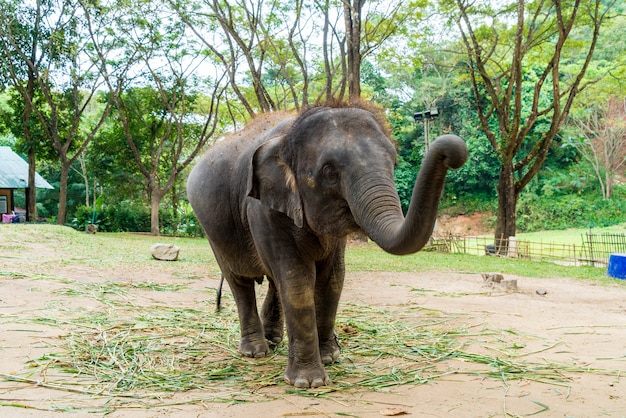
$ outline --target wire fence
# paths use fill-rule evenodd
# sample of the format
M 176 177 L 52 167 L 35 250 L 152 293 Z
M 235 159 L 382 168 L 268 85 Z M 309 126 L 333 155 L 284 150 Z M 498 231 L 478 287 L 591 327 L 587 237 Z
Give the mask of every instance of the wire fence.
M 547 261 L 565 265 L 605 267 L 608 265 L 609 255 L 616 253 L 626 253 L 626 233 L 597 233 L 589 232 L 581 235 L 581 244 L 568 244 L 549 242 L 520 240 L 513 237 L 506 239 L 496 240 L 492 237 L 463 236 L 450 234 L 432 237 L 431 248 L 435 251 L 449 253 L 458 253 L 482 256 L 487 255 L 529 259 L 536 261 Z

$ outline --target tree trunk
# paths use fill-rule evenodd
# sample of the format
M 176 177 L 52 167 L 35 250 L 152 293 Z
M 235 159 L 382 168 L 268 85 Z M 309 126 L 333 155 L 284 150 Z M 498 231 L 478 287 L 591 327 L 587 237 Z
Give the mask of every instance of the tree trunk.
M 64 225 L 66 220 L 67 198 L 67 185 L 68 181 L 69 167 L 67 161 L 61 161 L 60 185 L 59 190 L 59 198 L 57 218 L 57 225 Z
M 329 0 L 326 0 L 324 10 L 323 42 L 322 50 L 323 54 L 324 61 L 325 81 L 325 85 L 324 89 L 326 98 L 329 101 L 332 96 L 332 76 L 331 65 L 328 50 L 329 47 L 328 38 L 330 24 L 329 19 Z
M 361 32 L 361 12 L 363 0 L 353 0 L 351 6 L 348 0 L 344 2 L 344 14 L 346 30 L 347 48 L 348 80 L 348 90 L 350 100 L 359 99 L 361 95 L 360 86 L 360 78 L 361 56 L 360 46 Z
M 606 191 L 604 196 L 605 200 L 611 199 L 613 188 L 613 171 L 611 171 L 608 167 L 605 171 L 605 185 Z
M 28 217 L 27 221 L 32 222 L 36 222 L 38 218 L 38 214 L 36 202 L 36 189 L 35 182 L 36 164 L 35 151 L 33 146 L 30 146 L 28 152 L 28 164 L 29 168 L 28 177 L 28 188 L 26 189 L 27 197 L 26 199 L 27 203 L 27 207 Z
M 501 170 L 497 188 L 498 198 L 498 209 L 496 226 L 495 231 L 495 243 L 496 253 L 500 255 L 506 255 L 508 251 L 508 238 L 516 235 L 516 206 L 518 195 L 516 191 L 514 173 L 512 164 L 503 164 Z
M 164 194 L 160 189 L 153 184 L 151 194 L 151 231 L 150 229 L 151 234 L 156 236 L 160 235 L 159 216 L 159 211 L 160 203 Z
M 160 235 L 159 222 L 159 209 L 160 199 L 157 198 L 156 192 L 153 196 L 151 203 L 151 234 L 156 236 Z
M 85 206 L 89 207 L 90 205 L 90 197 L 89 186 L 88 175 L 86 167 L 85 158 L 83 153 L 79 157 L 79 161 L 81 168 L 81 172 L 83 177 L 85 188 Z
M 172 200 L 171 202 L 173 225 L 172 224 L 173 231 L 173 235 L 176 236 L 178 232 L 179 219 L 178 214 L 179 203 L 180 199 L 177 190 L 178 190 L 176 181 L 174 181 L 171 190 L 171 196 Z
M 28 175 L 27 204 L 27 211 L 28 217 L 27 221 L 32 222 L 36 222 L 38 218 L 36 196 L 35 174 L 36 172 L 36 148 L 30 126 L 33 107 L 34 95 L 34 83 L 35 77 L 32 70 L 28 69 L 28 79 L 25 93 L 26 95 L 25 105 L 22 117 L 24 135 L 24 139 L 28 149 L 27 155 L 29 168 Z

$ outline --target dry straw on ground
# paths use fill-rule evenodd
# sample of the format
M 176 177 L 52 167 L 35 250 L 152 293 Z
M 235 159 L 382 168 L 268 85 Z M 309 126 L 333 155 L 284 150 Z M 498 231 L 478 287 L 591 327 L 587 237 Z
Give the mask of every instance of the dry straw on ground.
M 270 358 L 252 360 L 241 356 L 236 349 L 238 340 L 238 325 L 232 299 L 224 311 L 216 313 L 209 301 L 202 309 L 173 307 L 166 304 L 138 304 L 133 291 L 172 292 L 185 291 L 182 285 L 163 285 L 147 282 L 121 283 L 109 282 L 96 284 L 67 282 L 57 293 L 64 296 L 93 299 L 101 308 L 76 312 L 73 306 L 59 307 L 64 319 L 45 316 L 22 319 L 23 323 L 41 324 L 61 329 L 61 337 L 42 340 L 47 346 L 47 354 L 31 361 L 28 374 L 1 376 L 6 380 L 43 386 L 58 390 L 110 397 L 112 401 L 98 407 L 106 409 L 121 406 L 154 407 L 168 405 L 168 393 L 201 390 L 202 398 L 191 398 L 186 402 L 244 402 L 258 399 L 255 395 L 261 388 L 280 385 L 288 392 L 313 397 L 324 397 L 336 392 L 385 391 L 400 385 L 425 383 L 442 376 L 464 373 L 498 379 L 507 382 L 520 379 L 567 385 L 569 378 L 565 373 L 618 373 L 613 371 L 546 362 L 540 363 L 523 361 L 527 353 L 522 345 L 510 345 L 501 336 L 503 332 L 477 327 L 473 329 L 453 327 L 454 318 L 438 311 L 415 308 L 391 312 L 364 305 L 348 304 L 342 307 L 338 320 L 338 336 L 344 352 L 341 361 L 328 367 L 332 385 L 314 390 L 296 390 L 284 384 L 282 377 L 286 362 L 286 343 L 279 344 Z M 501 343 L 490 348 L 491 354 L 473 352 L 467 349 L 470 341 L 478 339 Z M 546 343 L 542 350 L 548 351 L 558 343 Z M 40 275 L 37 280 L 56 280 Z M 224 388 L 236 390 L 236 396 Z

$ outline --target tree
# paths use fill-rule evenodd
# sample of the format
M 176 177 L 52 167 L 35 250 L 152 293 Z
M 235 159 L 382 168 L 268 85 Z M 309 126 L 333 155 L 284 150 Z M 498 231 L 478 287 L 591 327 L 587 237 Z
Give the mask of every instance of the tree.
M 357 99 L 361 97 L 360 83 L 361 51 L 361 21 L 362 7 L 366 0 L 352 0 L 352 2 L 348 1 L 344 1 L 344 11 L 347 57 L 347 74 L 349 95 L 350 99 Z
M 2 77 L 2 85 L 12 85 L 26 98 L 21 117 L 23 141 L 22 148 L 26 151 L 29 168 L 28 179 L 28 187 L 26 193 L 26 202 L 29 221 L 37 221 L 36 191 L 35 184 L 37 142 L 33 136 L 31 128 L 33 123 L 33 103 L 35 95 L 35 87 L 36 77 L 32 69 L 21 60 L 15 48 L 16 42 L 19 49 L 27 53 L 31 62 L 37 62 L 44 57 L 40 56 L 39 45 L 41 38 L 45 38 L 46 34 L 39 26 L 41 13 L 41 3 L 37 1 L 34 15 L 32 9 L 20 7 L 20 3 L 16 1 L 12 2 L 7 1 L 0 3 L 0 56 L 1 62 L 0 66 Z M 16 19 L 17 16 L 22 16 L 23 20 Z
M 260 112 L 297 109 L 307 105 L 310 83 L 307 54 L 316 26 L 314 16 L 301 0 L 282 1 L 244 0 L 229 2 L 214 0 L 202 0 L 184 3 L 170 0 L 170 6 L 195 35 L 205 48 L 203 52 L 228 73 L 230 90 L 243 109 L 243 119 L 247 120 Z M 229 101 L 228 106 L 234 105 Z
M 626 98 L 611 97 L 603 108 L 596 107 L 584 117 L 575 118 L 572 123 L 580 134 L 580 138 L 572 138 L 571 142 L 579 151 L 584 158 L 590 163 L 599 182 L 603 198 L 610 199 L 612 194 L 615 177 L 619 170 L 626 166 Z
M 405 4 L 401 1 L 353 0 L 343 0 L 343 11 L 345 26 L 347 74 L 349 99 L 353 100 L 361 98 L 361 66 L 364 59 L 380 47 L 389 38 L 398 31 L 409 16 L 416 14 L 415 9 L 419 5 L 412 1 Z M 365 16 L 363 13 L 365 8 Z
M 516 231 L 516 205 L 520 193 L 541 168 L 555 137 L 564 123 L 578 93 L 598 79 L 586 80 L 585 76 L 592 59 L 601 28 L 610 12 L 615 1 L 591 0 L 576 0 L 569 2 L 558 0 L 527 2 L 523 0 L 504 3 L 477 3 L 464 0 L 442 1 L 443 8 L 460 31 L 466 59 L 466 70 L 473 90 L 480 126 L 496 153 L 501 164 L 498 185 L 498 208 L 495 236 L 499 252 L 506 251 L 509 236 L 514 236 Z M 585 42 L 579 42 L 573 34 L 584 34 Z
M 230 2 L 215 0 L 200 0 L 186 3 L 170 0 L 170 5 L 203 44 L 207 50 L 228 72 L 231 89 L 250 118 L 258 113 L 294 108 L 298 110 L 309 104 L 360 98 L 360 69 L 363 59 L 381 47 L 386 40 L 398 31 L 404 21 L 413 13 L 416 2 L 365 0 L 344 1 L 330 0 L 316 0 L 311 8 L 301 0 L 280 1 L 242 0 Z M 248 94 L 242 78 L 250 84 L 252 94 Z M 273 91 L 269 88 L 273 84 L 282 88 Z
M 104 107 L 97 122 L 87 128 L 84 123 L 84 114 L 100 85 L 101 79 L 95 75 L 93 63 L 85 60 L 84 51 L 86 46 L 84 34 L 78 31 L 82 24 L 79 14 L 80 8 L 75 4 L 66 0 L 44 2 L 38 0 L 34 5 L 24 4 L 13 18 L 4 15 L 7 25 L 2 37 L 4 56 L 13 57 L 8 66 L 12 85 L 20 94 L 24 102 L 23 120 L 25 142 L 32 149 L 32 124 L 36 121 L 45 139 L 55 151 L 60 162 L 61 170 L 57 223 L 63 225 L 66 217 L 67 187 L 69 170 L 84 151 L 107 116 L 110 108 L 108 102 Z M 32 23 L 31 32 L 11 29 L 28 27 Z M 24 71 L 20 67 L 26 70 L 26 84 L 22 80 Z M 39 100 L 35 100 L 35 91 L 39 92 Z M 15 21 L 22 15 L 25 21 Z
M 110 99 L 117 111 L 116 117 L 121 135 L 126 141 L 139 173 L 143 178 L 147 194 L 151 204 L 151 234 L 159 235 L 159 207 L 164 196 L 172 189 L 181 172 L 187 168 L 212 137 L 217 128 L 219 103 L 223 90 L 222 82 L 225 72 L 212 79 L 197 77 L 196 73 L 204 62 L 205 57 L 197 51 L 192 43 L 187 42 L 188 36 L 183 25 L 160 7 L 160 3 L 140 1 L 116 4 L 111 7 L 85 3 L 81 4 L 88 16 L 87 25 L 93 47 L 93 60 L 98 63 L 99 71 L 109 91 Z M 208 86 L 209 107 L 204 114 L 196 103 L 199 94 L 206 90 L 204 86 Z M 117 37 L 115 33 L 125 33 L 125 37 Z

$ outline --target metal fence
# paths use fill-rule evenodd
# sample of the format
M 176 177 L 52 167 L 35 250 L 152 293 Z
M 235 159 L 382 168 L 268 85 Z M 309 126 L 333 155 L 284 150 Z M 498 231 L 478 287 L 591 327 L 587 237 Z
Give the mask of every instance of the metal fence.
M 581 244 L 567 244 L 548 242 L 520 240 L 513 237 L 507 240 L 495 241 L 493 237 L 482 237 L 462 236 L 450 234 L 432 237 L 430 249 L 438 252 L 471 254 L 480 256 L 489 255 L 496 255 L 495 248 L 503 246 L 507 251 L 499 256 L 528 259 L 538 261 L 547 261 L 566 265 L 581 266 L 586 265 L 600 267 L 607 267 L 610 254 L 615 253 L 626 253 L 626 233 L 598 233 L 589 232 L 582 235 Z
M 583 259 L 587 261 L 592 265 L 605 266 L 607 265 L 610 254 L 617 253 L 626 253 L 626 234 L 610 233 L 594 234 L 590 232 L 582 235 L 583 243 Z

